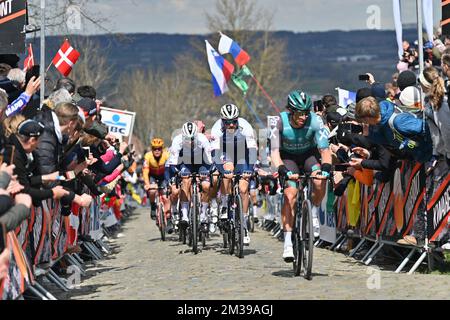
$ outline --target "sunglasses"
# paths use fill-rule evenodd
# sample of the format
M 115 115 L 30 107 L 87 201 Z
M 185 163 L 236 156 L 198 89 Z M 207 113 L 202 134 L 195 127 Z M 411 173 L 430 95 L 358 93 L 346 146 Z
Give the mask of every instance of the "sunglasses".
M 310 113 L 310 111 L 292 111 L 295 117 L 296 116 L 308 116 Z
M 152 151 L 162 151 L 162 148 L 152 148 Z
M 230 120 L 231 119 L 223 119 L 222 122 L 223 120 L 223 124 L 227 126 L 232 125 L 236 125 L 238 124 L 238 120 L 234 119 Z

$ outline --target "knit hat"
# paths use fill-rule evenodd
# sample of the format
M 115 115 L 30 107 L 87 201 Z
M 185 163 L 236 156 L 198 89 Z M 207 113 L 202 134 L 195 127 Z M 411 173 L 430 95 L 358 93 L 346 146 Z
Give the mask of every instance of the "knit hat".
M 408 112 L 418 112 L 422 110 L 423 109 L 421 101 L 420 91 L 415 87 L 414 86 L 410 86 L 406 88 L 401 92 L 399 99 L 402 105 L 400 107 L 403 111 Z
M 417 84 L 417 79 L 415 73 L 409 70 L 407 70 L 400 73 L 397 80 L 397 84 L 400 90 L 403 91 L 406 87 L 413 86 Z

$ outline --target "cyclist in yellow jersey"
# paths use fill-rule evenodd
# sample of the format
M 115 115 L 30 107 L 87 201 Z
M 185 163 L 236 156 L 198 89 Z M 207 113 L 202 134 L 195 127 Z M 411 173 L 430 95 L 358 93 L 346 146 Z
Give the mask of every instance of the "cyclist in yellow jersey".
M 158 189 L 163 189 L 166 187 L 164 174 L 165 170 L 165 164 L 170 155 L 169 151 L 164 146 L 164 140 L 160 138 L 154 138 L 151 142 L 151 152 L 146 153 L 144 157 L 144 162 L 143 173 L 145 185 L 144 188 L 149 194 L 151 206 L 151 218 L 156 220 L 156 198 Z M 170 202 L 164 195 L 164 210 L 167 218 L 170 211 Z M 169 231 L 172 231 L 171 225 L 170 227 L 168 226 Z

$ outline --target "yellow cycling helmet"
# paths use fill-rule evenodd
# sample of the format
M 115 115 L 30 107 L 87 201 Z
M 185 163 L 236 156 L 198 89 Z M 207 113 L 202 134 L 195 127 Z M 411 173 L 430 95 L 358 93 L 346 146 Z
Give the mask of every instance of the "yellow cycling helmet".
M 153 139 L 152 139 L 151 143 L 151 147 L 154 148 L 163 148 L 164 146 L 164 140 L 160 138 L 155 138 Z

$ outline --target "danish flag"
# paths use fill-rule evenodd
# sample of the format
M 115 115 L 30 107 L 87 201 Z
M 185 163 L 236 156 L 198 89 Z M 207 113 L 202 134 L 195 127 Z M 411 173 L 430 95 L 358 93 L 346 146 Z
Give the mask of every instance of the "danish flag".
M 24 63 L 24 67 L 23 71 L 26 72 L 31 69 L 34 65 L 34 57 L 31 42 L 29 45 L 28 52 L 28 56 L 25 58 Z
M 73 66 L 77 61 L 80 55 L 80 53 L 73 48 L 70 44 L 68 40 L 65 41 L 54 58 L 52 62 L 54 66 L 58 69 L 58 71 L 66 77 L 70 74 Z

